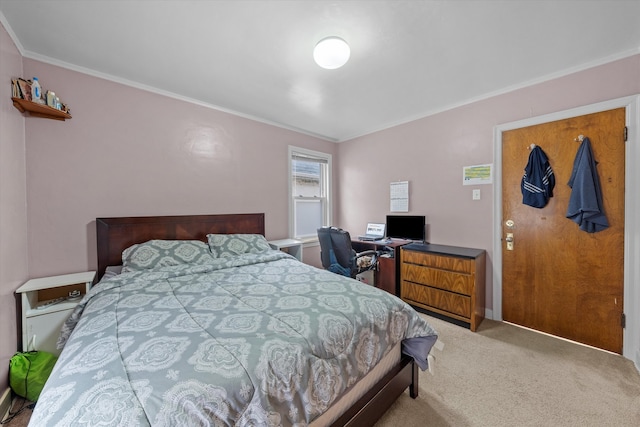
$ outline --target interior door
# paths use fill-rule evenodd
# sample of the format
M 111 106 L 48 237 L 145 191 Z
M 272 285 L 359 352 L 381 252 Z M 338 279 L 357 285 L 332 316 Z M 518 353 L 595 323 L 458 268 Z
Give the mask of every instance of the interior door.
M 625 108 L 613 110 L 507 131 L 502 134 L 502 308 L 503 320 L 621 354 L 623 330 L 622 325 L 624 278 L 624 248 Z M 604 210 L 610 226 L 603 231 L 592 233 L 581 231 L 576 223 L 566 217 L 571 188 L 567 184 L 571 176 L 574 161 L 580 142 L 575 140 L 580 134 L 590 138 L 601 186 Z M 520 185 L 529 156 L 531 144 L 536 144 L 546 153 L 556 180 L 553 196 L 545 207 L 539 209 L 524 204 Z M 512 248 L 506 248 L 511 239 Z

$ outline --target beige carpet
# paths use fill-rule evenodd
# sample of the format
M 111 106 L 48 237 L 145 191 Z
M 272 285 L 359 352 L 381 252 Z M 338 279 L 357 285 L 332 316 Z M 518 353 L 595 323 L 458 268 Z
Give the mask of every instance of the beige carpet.
M 544 426 L 615 427 L 640 426 L 640 375 L 631 361 L 622 357 L 526 330 L 508 324 L 485 320 L 476 333 L 444 321 L 425 316 L 438 331 L 445 348 L 435 352 L 436 359 L 433 376 L 427 372 L 420 372 L 420 396 L 413 401 L 405 391 L 375 427 L 453 426 L 457 427 L 474 426 Z M 27 426 L 30 410 L 7 425 L 15 427 Z
M 476 333 L 444 321 L 425 316 L 438 332 L 444 345 L 443 351 L 434 351 L 436 358 L 434 373 L 420 372 L 420 395 L 415 401 L 405 392 L 375 427 L 423 426 L 640 426 L 640 375 L 631 361 L 616 355 L 562 340 L 504 323 L 484 320 Z

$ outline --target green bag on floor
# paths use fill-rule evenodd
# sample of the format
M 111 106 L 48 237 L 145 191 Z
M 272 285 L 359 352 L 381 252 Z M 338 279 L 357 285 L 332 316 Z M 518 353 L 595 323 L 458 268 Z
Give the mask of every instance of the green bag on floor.
M 34 402 L 38 400 L 40 394 L 58 358 L 50 353 L 42 351 L 31 351 L 29 352 L 17 352 L 10 360 L 9 379 L 11 388 L 16 394 Z

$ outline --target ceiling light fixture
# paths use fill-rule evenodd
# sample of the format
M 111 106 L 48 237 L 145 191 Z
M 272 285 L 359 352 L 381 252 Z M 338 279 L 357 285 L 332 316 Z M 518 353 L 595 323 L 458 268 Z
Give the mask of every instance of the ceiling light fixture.
M 342 39 L 338 37 L 332 36 L 320 40 L 315 47 L 313 56 L 316 63 L 321 67 L 327 69 L 336 69 L 342 67 L 348 60 L 350 56 L 350 49 L 348 44 Z

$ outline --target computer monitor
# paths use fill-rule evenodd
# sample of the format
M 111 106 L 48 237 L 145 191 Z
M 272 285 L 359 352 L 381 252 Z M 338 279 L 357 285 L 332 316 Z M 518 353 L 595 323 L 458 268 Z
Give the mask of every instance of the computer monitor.
M 426 215 L 387 215 L 386 218 L 387 237 L 392 238 L 397 238 L 410 240 L 424 242 L 425 238 Z

